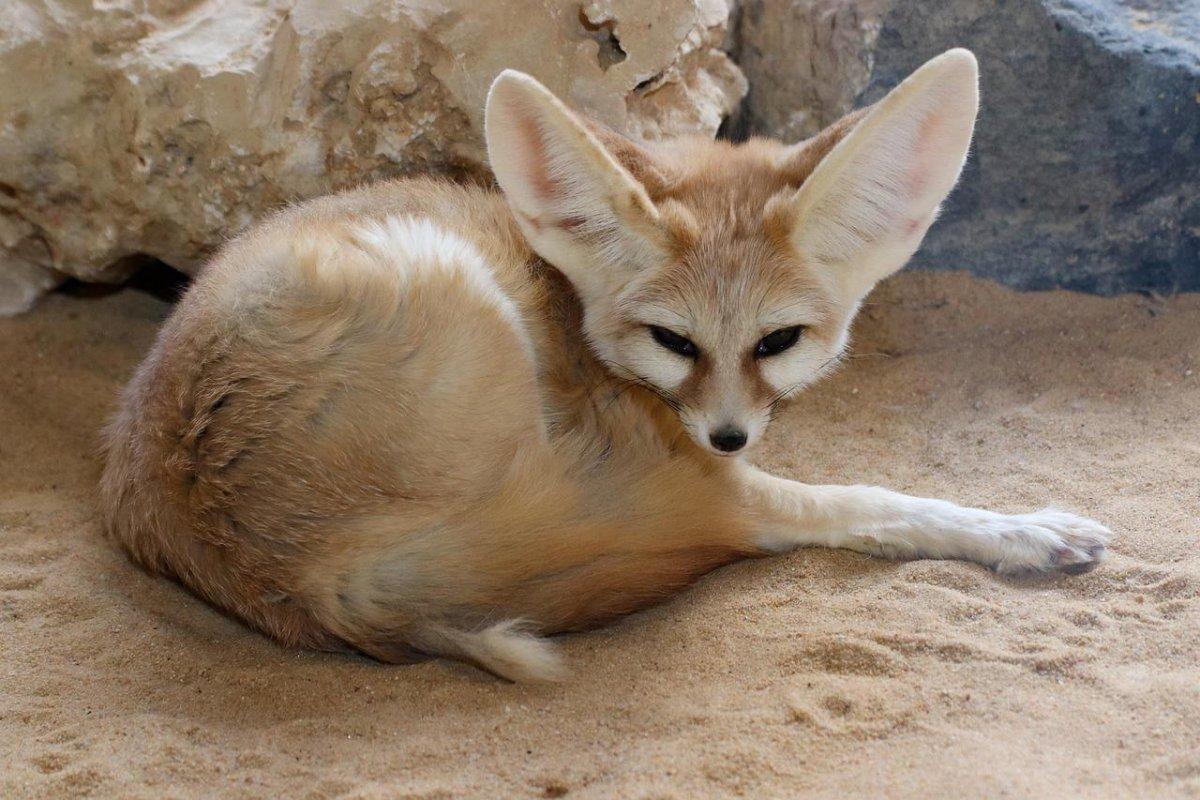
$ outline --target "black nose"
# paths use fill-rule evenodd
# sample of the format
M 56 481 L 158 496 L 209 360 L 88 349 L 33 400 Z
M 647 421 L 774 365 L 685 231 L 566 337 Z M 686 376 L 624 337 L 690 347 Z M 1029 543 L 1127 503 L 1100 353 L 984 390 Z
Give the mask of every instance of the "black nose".
M 731 426 L 718 429 L 710 434 L 710 442 L 717 449 L 724 452 L 734 452 L 741 449 L 747 443 L 747 434 L 743 431 Z

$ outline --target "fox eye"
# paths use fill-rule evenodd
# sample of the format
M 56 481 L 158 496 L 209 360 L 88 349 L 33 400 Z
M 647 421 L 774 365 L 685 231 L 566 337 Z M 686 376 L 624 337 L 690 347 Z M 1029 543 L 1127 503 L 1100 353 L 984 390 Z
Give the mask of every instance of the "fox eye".
M 758 341 L 755 350 L 755 356 L 761 358 L 775 355 L 787 350 L 797 343 L 805 327 L 798 325 L 779 329 L 765 336 Z
M 688 339 L 666 328 L 652 325 L 648 327 L 654 340 L 663 347 L 686 357 L 691 358 L 697 358 L 699 351 L 695 344 Z

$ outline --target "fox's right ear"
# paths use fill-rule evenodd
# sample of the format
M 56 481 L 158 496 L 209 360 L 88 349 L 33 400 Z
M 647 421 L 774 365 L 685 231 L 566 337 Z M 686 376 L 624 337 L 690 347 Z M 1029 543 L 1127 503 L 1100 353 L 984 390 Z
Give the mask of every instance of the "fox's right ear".
M 662 257 L 667 244 L 658 211 L 645 189 L 602 143 L 599 136 L 540 83 L 524 73 L 505 69 L 491 85 L 485 112 L 485 134 L 490 164 L 510 206 L 534 250 L 568 277 L 586 302 L 599 294 L 611 294 L 637 271 Z M 632 142 L 622 142 L 625 157 L 638 150 Z
M 914 253 L 937 214 L 940 205 L 955 184 L 967 156 L 978 106 L 978 75 L 975 57 L 965 49 L 950 50 L 923 65 L 860 118 L 847 119 L 852 127 L 819 163 L 783 209 L 791 227 L 791 240 L 801 256 L 819 266 L 836 281 L 848 301 L 857 301 L 879 280 L 902 267 Z M 819 137 L 814 142 L 828 144 Z

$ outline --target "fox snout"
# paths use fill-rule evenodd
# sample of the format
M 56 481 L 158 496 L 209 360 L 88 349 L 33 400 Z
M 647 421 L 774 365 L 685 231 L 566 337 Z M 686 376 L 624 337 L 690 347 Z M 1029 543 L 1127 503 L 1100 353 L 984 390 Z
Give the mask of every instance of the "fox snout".
M 685 422 L 685 426 L 694 442 L 703 450 L 717 457 L 730 457 L 742 455 L 757 438 L 752 436 L 746 427 L 735 423 L 714 426 Z
M 746 432 L 740 428 L 733 425 L 725 425 L 709 433 L 709 442 L 718 452 L 731 454 L 743 449 L 749 439 Z
M 683 410 L 680 415 L 682 422 L 697 445 L 711 454 L 720 457 L 728 457 L 740 455 L 758 442 L 766 428 L 770 416 L 750 412 L 740 413 L 724 408 L 708 414 L 699 409 Z

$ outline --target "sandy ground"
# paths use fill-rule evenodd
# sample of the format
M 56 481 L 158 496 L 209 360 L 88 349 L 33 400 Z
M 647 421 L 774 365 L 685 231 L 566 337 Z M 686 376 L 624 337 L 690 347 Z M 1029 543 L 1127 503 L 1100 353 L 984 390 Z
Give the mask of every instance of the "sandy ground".
M 1200 797 L 1200 296 L 1095 298 L 1062 293 L 1018 294 L 963 276 L 912 273 L 897 278 L 875 293 L 857 327 L 856 359 L 779 419 L 758 461 L 784 474 L 817 482 L 869 482 L 1018 512 L 1051 502 L 1098 517 L 1117 532 L 1110 560 L 1088 576 L 1004 580 L 975 565 L 932 561 L 889 563 L 846 552 L 810 551 L 724 568 L 665 605 L 601 631 L 561 640 L 575 675 L 566 685 L 544 689 L 510 685 L 445 661 L 393 668 L 354 658 L 282 650 L 167 583 L 137 571 L 100 538 L 93 508 L 96 430 L 170 306 L 134 289 L 96 298 L 54 295 L 33 314 L 0 323 L 0 796 L 245 797 L 723 797 L 727 796 Z

